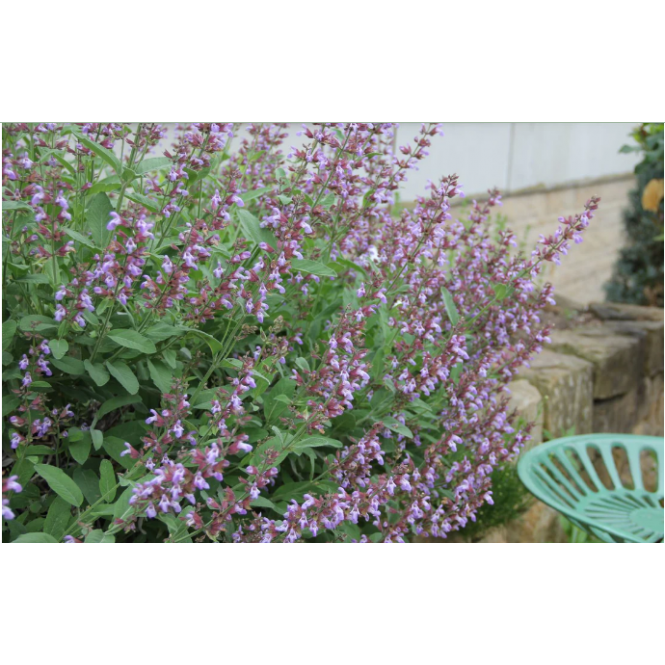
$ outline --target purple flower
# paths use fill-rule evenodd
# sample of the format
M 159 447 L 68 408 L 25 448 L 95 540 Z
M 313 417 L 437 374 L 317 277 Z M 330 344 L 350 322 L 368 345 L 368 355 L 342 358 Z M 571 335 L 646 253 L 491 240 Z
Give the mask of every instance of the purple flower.
M 173 427 L 172 427 L 171 431 L 175 436 L 178 439 L 182 437 L 184 432 L 184 428 L 183 428 L 180 420 L 177 420 Z
M 122 224 L 122 220 L 119 214 L 115 211 L 111 211 L 110 215 L 111 217 L 111 221 L 109 221 L 106 227 L 108 231 L 114 231 L 118 225 Z
M 61 305 L 59 303 L 56 307 L 56 310 L 54 314 L 54 320 L 58 321 L 58 322 L 62 321 L 65 317 L 67 313 L 67 310 Z

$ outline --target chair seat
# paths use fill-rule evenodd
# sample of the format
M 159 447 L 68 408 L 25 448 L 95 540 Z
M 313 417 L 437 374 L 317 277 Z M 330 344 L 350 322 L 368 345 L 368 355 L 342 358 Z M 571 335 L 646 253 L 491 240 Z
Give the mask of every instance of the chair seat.
M 663 540 L 665 515 L 663 508 L 663 438 L 620 434 L 590 434 L 557 439 L 536 447 L 524 454 L 518 462 L 518 472 L 522 481 L 532 494 L 564 515 L 579 527 L 607 542 L 659 542 Z M 648 488 L 644 478 L 642 459 L 645 453 L 654 459 L 657 476 Z M 623 468 L 617 468 L 616 456 L 628 462 Z

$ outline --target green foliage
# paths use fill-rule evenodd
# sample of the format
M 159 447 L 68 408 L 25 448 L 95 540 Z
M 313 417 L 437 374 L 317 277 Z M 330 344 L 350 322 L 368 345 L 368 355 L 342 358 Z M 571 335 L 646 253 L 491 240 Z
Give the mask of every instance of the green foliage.
M 644 159 L 634 168 L 638 187 L 629 193 L 630 207 L 624 211 L 624 227 L 629 240 L 629 245 L 621 250 L 611 280 L 605 285 L 608 301 L 622 302 L 663 307 L 663 200 L 657 203 L 657 210 L 645 210 L 643 206 L 643 196 L 646 188 L 653 180 L 663 180 L 663 123 L 645 123 L 633 132 L 633 138 L 637 145 L 624 146 L 620 152 L 641 152 Z

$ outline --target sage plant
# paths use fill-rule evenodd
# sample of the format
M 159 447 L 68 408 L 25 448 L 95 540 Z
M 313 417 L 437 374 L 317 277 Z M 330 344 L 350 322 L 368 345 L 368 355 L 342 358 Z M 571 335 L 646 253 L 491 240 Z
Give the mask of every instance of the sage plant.
M 284 147 L 285 125 L 210 123 L 177 126 L 174 136 L 155 123 L 15 124 L 3 127 L 3 469 L 3 538 L 27 542 L 199 541 L 258 542 L 306 541 L 403 542 L 415 537 L 442 537 L 464 526 L 484 503 L 492 503 L 491 471 L 516 456 L 531 431 L 509 411 L 507 385 L 549 339 L 539 314 L 552 298 L 552 286 L 535 287 L 543 261 L 558 261 L 580 237 L 599 204 L 593 197 L 578 216 L 562 218 L 554 235 L 541 238 L 530 257 L 519 254 L 512 232 L 493 233 L 488 219 L 502 197 L 495 191 L 471 205 L 465 219 L 455 219 L 454 201 L 464 196 L 456 174 L 431 181 L 414 206 L 397 211 L 398 188 L 423 161 L 441 126 L 425 123 L 410 143 L 396 148 L 394 123 L 322 123 L 304 127 L 298 146 Z

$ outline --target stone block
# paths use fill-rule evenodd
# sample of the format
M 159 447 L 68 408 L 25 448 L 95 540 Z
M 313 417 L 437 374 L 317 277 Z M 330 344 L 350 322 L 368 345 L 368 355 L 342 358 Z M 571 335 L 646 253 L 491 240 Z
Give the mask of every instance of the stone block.
M 635 434 L 654 436 L 664 436 L 664 388 L 663 373 L 651 377 L 645 377 L 639 390 L 637 422 L 632 431 Z
M 656 307 L 649 307 L 622 303 L 602 302 L 591 302 L 588 309 L 604 320 L 644 320 L 660 322 L 662 323 L 664 319 L 664 309 Z
M 627 393 L 639 385 L 643 372 L 645 345 L 645 338 L 631 335 L 617 335 L 606 324 L 553 332 L 550 335 L 552 342 L 549 348 L 557 352 L 576 356 L 593 364 L 593 395 L 595 399 L 606 399 Z
M 616 320 L 605 323 L 607 327 L 617 334 L 635 336 L 644 339 L 645 346 L 643 372 L 647 376 L 652 376 L 659 373 L 663 373 L 664 359 L 664 342 L 665 342 L 663 321 L 643 320 L 628 321 L 622 320 Z
M 593 433 L 631 433 L 638 422 L 639 389 L 635 388 L 627 393 L 611 399 L 595 401 L 593 407 Z
M 528 422 L 534 422 L 535 424 L 531 432 L 531 439 L 525 446 L 523 450 L 528 450 L 541 443 L 543 439 L 543 428 L 544 408 L 542 396 L 535 386 L 523 379 L 520 379 L 507 384 L 510 391 L 510 400 L 508 406 L 509 413 L 514 410 Z
M 583 434 L 592 432 L 593 414 L 593 364 L 575 356 L 544 350 L 532 360 L 530 368 L 522 368 L 519 373 L 519 378 L 524 379 L 536 387 L 544 400 L 543 427 L 557 437 L 574 427 L 576 434 Z
M 559 513 L 540 501 L 534 501 L 533 505 L 521 516 L 506 525 L 506 542 L 511 543 L 561 543 L 567 541 L 561 522 Z

